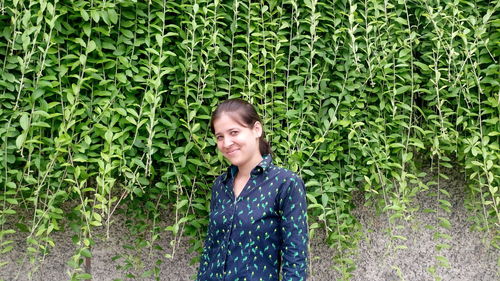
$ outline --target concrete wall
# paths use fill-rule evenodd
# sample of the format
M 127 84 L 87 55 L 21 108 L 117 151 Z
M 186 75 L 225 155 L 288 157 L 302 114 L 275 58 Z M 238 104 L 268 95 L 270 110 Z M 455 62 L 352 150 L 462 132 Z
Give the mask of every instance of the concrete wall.
M 436 240 L 433 237 L 435 231 L 426 226 L 438 226 L 437 214 L 423 212 L 425 208 L 437 209 L 437 199 L 421 193 L 416 199 L 415 206 L 419 206 L 419 210 L 415 211 L 411 220 L 399 223 L 405 227 L 395 231 L 399 234 L 405 236 L 407 240 L 391 240 L 401 245 L 406 245 L 407 249 L 397 251 L 389 244 L 390 240 L 387 230 L 390 225 L 386 214 L 377 215 L 372 207 L 365 207 L 361 198 L 356 200 L 357 207 L 355 214 L 363 226 L 363 235 L 358 248 L 353 256 L 357 267 L 352 273 L 352 280 L 374 280 L 378 281 L 405 280 L 435 280 L 427 269 L 435 264 L 437 255 L 445 256 L 450 262 L 449 268 L 439 267 L 437 273 L 444 280 L 500 281 L 500 251 L 487 244 L 492 238 L 490 233 L 470 231 L 471 223 L 466 219 L 472 215 L 463 207 L 464 189 L 463 175 L 449 171 L 450 179 L 442 183 L 441 187 L 451 193 L 452 213 L 439 213 L 451 221 L 451 229 L 438 228 L 452 237 L 450 241 Z M 93 280 L 105 281 L 112 280 L 155 280 L 151 278 L 126 278 L 126 271 L 140 276 L 142 272 L 151 268 L 158 259 L 162 260 L 160 280 L 191 280 L 196 273 L 197 265 L 190 265 L 190 260 L 196 255 L 188 253 L 189 244 L 186 239 L 182 239 L 173 259 L 166 258 L 155 249 L 151 255 L 147 249 L 138 255 L 122 246 L 131 243 L 128 229 L 125 225 L 126 218 L 122 215 L 116 215 L 109 239 L 104 239 L 106 230 L 100 229 L 94 234 L 97 242 L 93 249 L 92 268 Z M 0 258 L 11 262 L 0 269 L 0 280 L 68 280 L 68 270 L 67 261 L 73 253 L 75 248 L 71 241 L 71 232 L 57 232 L 53 234 L 56 246 L 42 261 L 32 264 L 26 258 L 25 237 L 20 234 L 13 238 L 16 240 L 14 250 Z M 336 253 L 335 249 L 331 249 L 323 242 L 324 233 L 319 232 L 311 242 L 311 277 L 307 280 L 341 280 L 340 274 L 332 268 L 332 258 Z M 111 259 L 120 254 L 126 254 L 132 262 L 129 270 L 121 270 L 116 268 L 125 265 L 125 258 Z M 160 241 L 167 253 L 171 252 L 170 242 L 172 238 L 164 234 Z M 436 246 L 440 241 L 448 243 L 452 248 L 437 252 Z

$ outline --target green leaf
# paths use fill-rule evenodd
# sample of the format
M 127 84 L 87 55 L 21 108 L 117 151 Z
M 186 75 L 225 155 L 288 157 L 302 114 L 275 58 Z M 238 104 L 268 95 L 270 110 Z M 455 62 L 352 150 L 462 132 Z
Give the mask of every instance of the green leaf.
M 180 201 L 176 204 L 176 209 L 180 209 L 189 202 L 187 201 L 189 200 L 185 199 Z
M 92 277 L 92 275 L 87 273 L 78 273 L 80 274 L 76 274 L 75 279 L 80 280 L 84 280 L 91 279 Z
M 86 64 L 87 56 L 83 54 L 80 54 L 79 60 L 82 65 L 85 65 Z
M 11 251 L 13 249 L 13 245 L 10 245 L 4 248 L 5 249 L 0 250 L 0 254 L 4 254 Z
M 148 270 L 146 271 L 141 274 L 141 278 L 148 278 L 152 276 L 153 272 L 153 270 Z
M 104 136 L 107 143 L 111 143 L 113 138 L 113 132 L 109 129 L 108 129 L 105 134 L 105 136 Z
M 25 141 L 27 136 L 27 132 L 24 132 L 20 134 L 16 139 L 16 147 L 20 150 L 23 145 Z
M 20 124 L 22 129 L 24 130 L 28 130 L 29 126 L 29 116 L 26 114 L 22 114 L 20 118 Z
M 122 29 L 121 31 L 125 37 L 130 38 L 128 39 L 132 39 L 134 36 L 134 35 L 131 31 L 126 29 Z
M 86 10 L 82 9 L 81 8 L 80 13 L 81 15 L 83 20 L 86 21 L 88 21 L 90 17 L 89 16 L 89 15 Z
M 109 9 L 108 11 L 108 15 L 109 19 L 111 22 L 111 23 L 116 24 L 118 23 L 118 16 L 115 10 L 113 9 Z
M 97 10 L 91 10 L 91 16 L 93 20 L 97 23 L 98 23 L 100 18 L 99 13 Z
M 91 251 L 90 253 L 89 249 L 85 248 L 82 248 L 80 252 L 82 256 L 89 258 L 93 257 L 92 256 Z
M 12 198 L 5 198 L 5 199 L 9 204 L 16 205 L 18 204 L 18 201 L 16 199 Z
M 116 75 L 116 79 L 120 82 L 123 83 L 127 83 L 127 79 L 125 75 L 126 74 L 121 73 L 117 73 Z
M 402 86 L 400 87 L 395 90 L 395 94 L 398 95 L 403 93 L 411 89 L 411 86 Z
M 87 45 L 86 53 L 88 54 L 95 50 L 96 48 L 96 43 L 92 40 L 91 39 Z
M 114 110 L 119 113 L 119 114 L 123 116 L 127 116 L 127 113 L 125 109 L 121 108 L 115 108 Z

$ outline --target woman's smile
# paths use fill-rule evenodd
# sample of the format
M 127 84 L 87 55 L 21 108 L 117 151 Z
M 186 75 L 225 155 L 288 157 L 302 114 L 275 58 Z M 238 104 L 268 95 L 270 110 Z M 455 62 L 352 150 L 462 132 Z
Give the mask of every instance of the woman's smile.
M 231 149 L 233 150 L 228 150 L 227 154 L 228 156 L 232 156 L 236 155 L 236 153 L 240 150 L 238 149 Z

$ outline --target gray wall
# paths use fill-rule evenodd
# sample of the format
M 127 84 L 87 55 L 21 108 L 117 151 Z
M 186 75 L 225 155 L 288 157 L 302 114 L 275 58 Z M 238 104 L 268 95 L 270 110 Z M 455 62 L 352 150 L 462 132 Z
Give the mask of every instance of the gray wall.
M 452 224 L 451 229 L 438 228 L 441 232 L 445 232 L 452 237 L 449 241 L 433 239 L 435 231 L 428 227 L 438 225 L 437 214 L 424 212 L 426 208 L 437 209 L 437 199 L 428 195 L 432 190 L 418 195 L 413 205 L 420 207 L 412 215 L 410 220 L 396 223 L 405 226 L 401 229 L 396 229 L 395 233 L 404 236 L 408 240 L 392 240 L 408 249 L 396 250 L 389 243 L 391 239 L 387 231 L 390 225 L 387 214 L 376 214 L 373 207 L 364 206 L 362 198 L 356 200 L 357 207 L 355 214 L 363 226 L 359 247 L 352 256 L 357 266 L 353 272 L 351 280 L 435 280 L 427 269 L 436 263 L 436 255 L 446 256 L 450 264 L 449 268 L 439 267 L 437 273 L 444 280 L 453 280 L 490 281 L 500 280 L 500 251 L 489 245 L 493 234 L 484 232 L 471 231 L 471 224 L 468 219 L 472 214 L 464 209 L 463 202 L 465 185 L 460 174 L 448 170 L 451 180 L 443 181 L 441 187 L 451 193 L 452 213 L 442 212 L 438 215 L 448 218 Z M 125 277 L 125 271 L 116 269 L 118 265 L 125 265 L 123 258 L 112 261 L 112 257 L 122 254 L 127 255 L 132 262 L 129 272 L 139 275 L 153 265 L 157 259 L 162 259 L 160 280 L 191 280 L 196 272 L 197 265 L 190 265 L 190 260 L 196 255 L 188 253 L 189 242 L 185 239 L 182 240 L 173 259 L 166 258 L 155 249 L 150 256 L 149 250 L 144 250 L 139 257 L 134 251 L 124 249 L 123 245 L 131 243 L 124 216 L 116 215 L 109 239 L 105 239 L 105 230 L 101 228 L 94 233 L 97 242 L 93 249 L 92 270 L 94 280 L 104 281 L 118 279 L 133 280 Z M 42 261 L 32 264 L 26 259 L 25 238 L 21 233 L 12 238 L 16 240 L 14 250 L 0 258 L 11 262 L 0 269 L 0 280 L 68 280 L 68 270 L 67 261 L 71 256 L 75 248 L 71 241 L 71 233 L 54 232 L 53 236 L 56 246 Z M 332 268 L 332 258 L 337 251 L 328 247 L 323 241 L 324 233 L 318 232 L 311 241 L 311 277 L 307 280 L 341 280 L 340 274 Z M 172 238 L 163 235 L 160 242 L 168 252 L 171 252 L 170 242 Z M 446 242 L 451 248 L 437 252 L 436 245 L 441 242 Z M 137 278 L 134 280 L 155 280 L 152 278 Z

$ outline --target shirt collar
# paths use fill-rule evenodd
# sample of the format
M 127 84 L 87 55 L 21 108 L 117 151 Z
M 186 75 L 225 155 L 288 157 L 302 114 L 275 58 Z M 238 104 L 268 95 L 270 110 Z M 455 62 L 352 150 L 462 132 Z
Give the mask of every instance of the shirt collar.
M 269 168 L 272 164 L 272 156 L 269 154 L 267 154 L 263 156 L 263 160 L 251 171 L 251 175 L 257 175 L 263 173 L 269 169 Z M 234 165 L 230 165 L 227 169 L 227 171 L 223 180 L 225 182 L 231 178 L 233 178 L 238 170 L 238 167 Z

